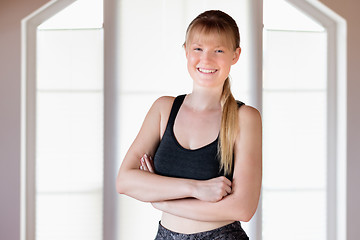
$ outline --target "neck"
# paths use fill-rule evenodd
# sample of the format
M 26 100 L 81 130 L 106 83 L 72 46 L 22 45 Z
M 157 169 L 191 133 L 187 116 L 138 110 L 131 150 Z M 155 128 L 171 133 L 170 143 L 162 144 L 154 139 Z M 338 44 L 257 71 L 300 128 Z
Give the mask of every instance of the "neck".
M 192 93 L 187 96 L 187 102 L 189 106 L 193 109 L 197 111 L 210 110 L 215 110 L 221 108 L 220 100 L 222 92 L 222 89 L 210 89 L 194 88 L 192 92 Z

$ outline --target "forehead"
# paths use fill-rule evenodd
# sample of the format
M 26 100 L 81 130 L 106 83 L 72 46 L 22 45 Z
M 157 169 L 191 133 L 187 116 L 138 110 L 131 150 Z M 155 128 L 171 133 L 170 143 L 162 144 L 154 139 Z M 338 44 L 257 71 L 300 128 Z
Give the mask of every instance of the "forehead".
M 192 29 L 188 36 L 187 43 L 190 44 L 209 44 L 213 45 L 226 47 L 230 49 L 233 48 L 231 37 L 227 36 L 228 35 L 224 32 L 220 32 L 216 30 L 209 30 L 202 28 L 204 29 Z

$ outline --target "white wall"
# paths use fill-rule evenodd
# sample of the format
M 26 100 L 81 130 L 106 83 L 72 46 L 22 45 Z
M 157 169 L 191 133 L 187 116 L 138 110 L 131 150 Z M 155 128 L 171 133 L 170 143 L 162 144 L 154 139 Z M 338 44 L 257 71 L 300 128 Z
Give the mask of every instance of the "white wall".
M 13 240 L 20 240 L 20 79 L 21 73 L 20 58 L 21 60 L 20 39 L 21 19 L 48 1 L 49 0 L 33 0 L 29 1 L 19 0 L 1 0 L 0 5 L 0 195 L 0 239 Z M 348 100 L 348 162 L 347 166 L 348 172 L 348 197 L 348 206 L 347 213 L 348 227 L 347 231 L 348 235 L 348 240 L 357 240 L 360 234 L 360 230 L 357 219 L 360 214 L 360 208 L 358 204 L 360 201 L 360 193 L 358 190 L 360 162 L 359 160 L 360 152 L 359 144 L 360 140 L 360 109 L 358 105 L 360 102 L 360 94 L 356 93 L 360 90 L 360 81 L 357 80 L 360 75 L 359 61 L 360 63 L 360 28 L 357 26 L 360 21 L 360 14 L 357 13 L 360 8 L 360 2 L 357 0 L 320 0 L 325 4 L 347 20 L 348 26 Z

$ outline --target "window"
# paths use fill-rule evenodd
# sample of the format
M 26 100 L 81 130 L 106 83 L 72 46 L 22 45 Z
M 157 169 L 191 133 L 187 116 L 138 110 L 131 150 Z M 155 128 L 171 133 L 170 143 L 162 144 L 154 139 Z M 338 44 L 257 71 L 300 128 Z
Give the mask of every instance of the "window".
M 264 4 L 264 69 L 263 109 L 264 131 L 264 170 L 263 193 L 263 239 L 314 239 L 325 239 L 326 233 L 326 174 L 327 164 L 326 160 L 327 118 L 326 111 L 327 107 L 326 58 L 327 35 L 325 29 L 302 13 L 283 1 L 267 0 Z
M 26 161 L 28 166 L 27 177 L 32 179 L 32 187 L 27 183 L 28 200 L 27 205 L 26 239 L 89 239 L 98 240 L 102 239 L 103 202 L 103 104 L 103 57 L 102 0 L 78 0 L 71 4 L 62 2 L 45 6 L 27 22 L 35 21 L 38 17 L 42 20 L 28 28 L 28 36 L 33 36 L 36 42 L 32 42 L 31 37 L 27 39 L 28 48 L 37 49 L 32 56 L 35 62 L 33 74 L 27 80 L 27 114 L 33 116 L 32 122 L 27 118 L 27 129 L 28 137 L 32 137 L 34 144 L 27 142 L 28 154 Z M 34 153 L 31 157 L 29 152 Z
M 336 218 L 337 211 L 342 208 L 341 202 L 336 200 L 345 185 L 337 184 L 344 176 L 344 172 L 338 172 L 334 171 L 335 166 L 341 166 L 345 156 L 336 156 L 335 152 L 342 147 L 336 144 L 336 132 L 344 128 L 335 121 L 342 118 L 335 103 L 344 96 L 339 92 L 335 94 L 337 86 L 342 79 L 337 77 L 332 70 L 341 66 L 332 65 L 336 48 L 333 44 L 336 40 L 336 35 L 326 17 L 314 5 L 302 3 L 298 1 L 266 0 L 264 4 L 264 50 L 263 111 L 264 133 L 264 173 L 262 202 L 263 212 L 262 220 L 263 226 L 262 239 L 341 239 L 340 230 L 342 224 Z
M 280 212 L 288 223 L 299 215 L 293 205 L 291 219 L 285 217 L 284 207 L 301 199 L 300 205 L 310 201 L 323 206 L 313 212 L 319 221 L 316 229 L 311 229 L 310 222 L 300 222 L 309 227 L 297 237 L 302 240 L 311 234 L 318 239 L 344 239 L 346 227 L 345 214 L 345 133 L 346 121 L 345 54 L 346 44 L 344 20 L 316 1 L 289 0 L 285 1 L 265 0 L 265 4 L 282 5 L 277 10 L 277 14 L 288 14 L 281 25 L 270 23 L 265 16 L 264 45 L 264 85 L 261 84 L 262 54 L 262 0 L 230 1 L 177 1 L 113 0 L 105 1 L 105 21 L 106 31 L 102 31 L 102 4 L 97 0 L 52 1 L 23 20 L 22 63 L 22 107 L 22 240 L 50 239 L 48 229 L 59 237 L 56 227 L 64 227 L 76 239 L 118 239 L 144 239 L 155 234 L 160 214 L 148 205 L 126 197 L 119 198 L 117 210 L 115 204 L 115 178 L 120 162 L 135 136 L 152 102 L 160 95 L 176 95 L 189 92 L 191 88 L 191 80 L 187 74 L 185 57 L 182 47 L 187 25 L 199 13 L 208 9 L 222 9 L 235 18 L 240 28 L 242 53 L 239 61 L 232 69 L 232 89 L 236 98 L 248 104 L 263 108 L 264 132 L 264 179 L 263 208 L 261 201 L 256 217 L 244 227 L 253 240 L 272 239 L 272 234 L 278 232 L 261 223 L 274 223 L 274 229 L 278 227 L 273 219 Z M 301 162 L 294 160 L 313 181 L 302 182 L 295 174 L 287 177 L 287 183 L 273 176 L 287 173 L 274 168 L 276 163 L 283 169 L 285 163 L 289 169 L 295 169 L 293 165 L 274 156 L 279 145 L 269 145 L 271 130 L 282 127 L 289 129 L 290 135 L 285 132 L 275 132 L 280 136 L 290 136 L 284 157 L 298 151 L 294 158 L 302 159 L 299 146 L 307 146 L 317 157 L 310 170 Z M 287 63 L 267 56 L 271 53 L 280 54 L 289 42 L 297 47 L 298 39 L 303 46 L 310 46 L 317 54 L 305 64 L 312 75 L 318 74 L 315 81 L 298 81 L 306 78 L 304 70 L 294 74 L 299 69 L 297 61 L 301 58 L 301 51 L 294 52 L 300 56 Z M 291 117 L 297 121 L 305 111 L 304 104 L 311 105 L 306 112 L 311 111 L 314 122 L 306 118 L 302 124 L 295 126 L 292 121 L 279 127 L 278 116 Z M 69 220 L 75 220 L 72 226 L 59 221 L 48 225 L 47 209 L 54 210 Z M 78 59 L 88 55 L 86 65 L 78 66 L 64 59 Z M 83 209 L 91 209 L 91 216 L 80 226 Z M 104 87 L 102 80 L 102 46 L 105 40 Z M 48 204 L 52 197 L 64 207 L 51 208 Z M 283 99 L 299 106 L 299 112 L 285 105 Z M 91 170 L 81 176 L 77 174 L 84 164 Z M 310 136 L 312 140 L 319 139 L 315 147 L 303 139 Z M 71 199 L 87 199 L 87 206 L 78 204 Z M 313 127 L 313 131 L 299 130 L 308 123 Z M 83 234 L 82 229 L 95 230 L 91 236 Z M 316 58 L 319 69 L 308 64 Z M 92 67 L 87 64 L 93 63 L 97 55 L 99 65 Z M 287 68 L 277 71 L 279 64 L 286 64 Z M 284 81 L 284 77 L 290 74 L 293 81 Z M 81 206 L 67 214 L 71 206 Z M 296 18 L 302 19 L 301 25 L 293 22 Z M 61 136 L 69 141 L 65 142 L 53 136 Z M 297 10 L 285 3 L 296 4 Z M 66 21 L 75 15 L 77 20 Z M 80 52 L 84 47 L 91 51 Z M 294 47 L 289 47 L 289 52 L 293 53 Z M 264 97 L 264 107 L 259 101 Z M 326 58 L 319 57 L 326 51 Z M 101 15 L 89 13 L 94 10 Z M 270 10 L 265 6 L 265 15 Z M 65 43 L 69 47 L 60 49 Z M 282 40 L 285 46 L 279 48 Z M 288 230 L 282 226 L 281 232 Z M 87 15 L 80 19 L 79 14 Z M 299 102 L 304 95 L 306 100 Z M 282 200 L 284 205 L 277 207 Z M 113 215 L 116 210 L 119 217 Z M 304 14 L 312 15 L 311 19 Z M 60 39 L 61 45 L 56 44 Z

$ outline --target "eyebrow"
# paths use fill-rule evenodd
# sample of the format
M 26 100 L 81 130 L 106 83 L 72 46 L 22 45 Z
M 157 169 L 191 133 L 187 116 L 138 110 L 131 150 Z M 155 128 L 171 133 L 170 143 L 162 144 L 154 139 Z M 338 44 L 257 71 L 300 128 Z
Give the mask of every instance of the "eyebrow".
M 219 45 L 215 46 L 215 48 L 227 48 L 227 46 L 225 45 Z M 192 43 L 190 45 L 204 46 L 202 44 L 198 43 Z

